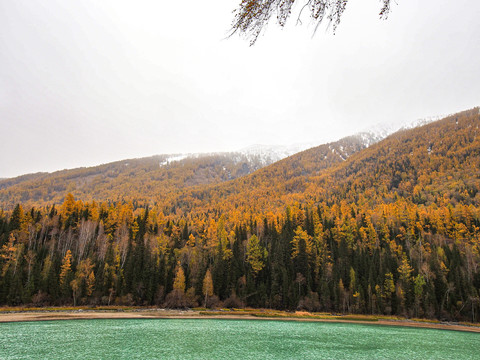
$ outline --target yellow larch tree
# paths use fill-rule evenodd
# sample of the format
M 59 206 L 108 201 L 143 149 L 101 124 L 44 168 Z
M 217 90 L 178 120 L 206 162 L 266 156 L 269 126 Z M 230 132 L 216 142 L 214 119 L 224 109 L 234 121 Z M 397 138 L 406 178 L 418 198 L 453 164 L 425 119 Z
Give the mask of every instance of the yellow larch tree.
M 65 296 L 68 296 L 70 292 L 71 281 L 73 276 L 72 267 L 72 254 L 70 250 L 68 250 L 64 258 L 63 257 L 60 273 L 60 285 L 62 292 Z
M 214 291 L 213 284 L 212 276 L 210 270 L 211 269 L 208 269 L 205 275 L 203 282 L 203 287 L 202 289 L 205 296 L 205 307 L 207 307 L 208 297 L 211 296 L 209 297 L 213 296 Z
M 184 271 L 181 265 L 178 265 L 175 278 L 174 280 L 173 289 L 179 291 L 184 294 L 186 286 L 185 281 L 185 276 Z

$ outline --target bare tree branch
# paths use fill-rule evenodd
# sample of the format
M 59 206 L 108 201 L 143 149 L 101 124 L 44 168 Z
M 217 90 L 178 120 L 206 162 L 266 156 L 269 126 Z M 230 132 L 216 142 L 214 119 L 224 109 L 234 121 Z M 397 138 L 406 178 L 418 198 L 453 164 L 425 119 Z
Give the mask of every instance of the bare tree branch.
M 335 32 L 340 22 L 347 5 L 348 0 L 241 0 L 239 6 L 234 12 L 234 19 L 232 25 L 232 30 L 230 36 L 236 33 L 242 34 L 250 40 L 250 45 L 254 45 L 259 36 L 270 21 L 273 16 L 276 16 L 276 21 L 279 26 L 284 27 L 288 19 L 292 13 L 292 9 L 295 4 L 299 4 L 301 7 L 300 13 L 297 19 L 297 24 L 301 22 L 300 17 L 305 8 L 310 9 L 310 17 L 312 21 L 317 23 L 315 29 L 314 34 L 320 23 L 326 18 Z M 390 11 L 391 0 L 381 0 L 382 6 L 379 15 L 381 19 L 386 19 Z

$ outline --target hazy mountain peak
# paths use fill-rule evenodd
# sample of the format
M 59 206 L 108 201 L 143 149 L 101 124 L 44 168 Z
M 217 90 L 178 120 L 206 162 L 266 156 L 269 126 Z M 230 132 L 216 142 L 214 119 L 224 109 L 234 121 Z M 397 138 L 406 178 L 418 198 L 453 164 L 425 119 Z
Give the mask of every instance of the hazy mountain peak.
M 366 128 L 361 134 L 370 134 L 379 141 L 394 133 L 398 131 L 416 128 L 441 119 L 446 117 L 446 115 L 436 115 L 417 119 L 412 121 L 394 122 L 389 122 L 379 123 Z

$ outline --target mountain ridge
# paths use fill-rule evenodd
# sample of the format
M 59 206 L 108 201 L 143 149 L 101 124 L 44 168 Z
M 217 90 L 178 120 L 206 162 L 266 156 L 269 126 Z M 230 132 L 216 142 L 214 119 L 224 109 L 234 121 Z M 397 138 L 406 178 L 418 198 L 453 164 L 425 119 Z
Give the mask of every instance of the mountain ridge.
M 51 172 L 41 172 L 26 174 L 11 178 L 0 179 L 0 203 L 11 206 L 16 202 L 28 202 L 39 205 L 49 202 L 61 203 L 61 196 L 51 195 L 52 191 L 47 191 L 47 196 L 44 189 L 35 188 L 35 181 L 54 181 L 55 176 L 68 180 L 75 177 L 82 177 L 79 173 L 85 172 L 86 183 L 92 181 L 91 177 L 101 176 L 102 171 L 109 173 L 115 165 L 122 166 L 128 166 L 132 163 L 144 163 L 148 171 L 152 171 L 152 166 L 157 159 L 160 166 L 172 165 L 176 162 L 188 159 L 198 159 L 218 156 L 231 157 L 232 163 L 244 161 L 247 168 L 241 173 L 244 175 L 274 163 L 295 154 L 324 144 L 312 142 L 287 145 L 254 145 L 232 152 L 172 154 L 153 155 L 149 157 L 125 159 L 99 165 L 70 169 L 58 170 Z M 336 141 L 328 142 L 331 144 L 349 137 L 358 137 L 361 141 L 367 147 L 381 140 L 394 131 L 399 129 L 416 127 L 431 121 L 436 117 L 405 123 L 400 123 L 395 125 L 375 126 L 366 131 L 351 135 Z M 57 192 L 68 192 L 75 191 L 76 186 L 65 186 L 61 184 L 47 184 L 48 188 L 55 187 Z M 341 159 L 345 161 L 347 153 L 342 153 L 343 149 L 336 149 Z M 77 191 L 76 196 L 88 200 L 87 194 Z M 231 174 L 219 182 L 230 180 L 239 176 Z M 4 190 L 11 187 L 19 189 L 9 192 Z M 23 189 L 19 184 L 27 183 Z M 211 181 L 216 184 L 219 179 Z M 23 193 L 14 195 L 15 191 Z M 204 184 L 210 183 L 204 179 Z M 141 196 L 138 192 L 134 196 Z M 39 198 L 43 192 L 43 199 Z M 115 196 L 111 200 L 120 198 Z M 105 177 L 111 177 L 106 173 Z M 96 192 L 97 197 L 100 192 Z M 230 167 L 227 172 L 231 171 Z M 118 172 L 118 168 L 114 172 Z
M 189 212 L 200 206 L 202 211 L 218 209 L 225 213 L 233 205 L 240 212 L 282 212 L 285 206 L 301 203 L 315 203 L 319 201 L 328 201 L 328 197 L 337 198 L 339 192 L 343 192 L 347 201 L 353 201 L 369 187 L 369 192 L 376 202 L 391 201 L 399 195 L 416 202 L 422 200 L 439 203 L 440 199 L 431 196 L 432 186 L 438 192 L 446 186 L 451 186 L 452 197 L 458 197 L 462 186 L 477 194 L 479 190 L 478 178 L 475 174 L 475 166 L 480 167 L 475 151 L 471 156 L 476 162 L 458 170 L 468 172 L 470 178 L 449 180 L 443 178 L 454 175 L 455 167 L 451 161 L 444 160 L 447 150 L 451 149 L 452 156 L 467 143 L 457 143 L 455 137 L 468 139 L 477 149 L 480 145 L 475 137 L 475 132 L 470 132 L 470 127 L 478 125 L 478 107 L 417 128 L 404 129 L 367 148 L 357 137 L 349 137 L 304 151 L 270 165 L 244 177 L 229 182 L 211 185 L 206 188 L 190 189 L 169 200 Z M 443 168 L 451 172 L 443 176 L 442 181 L 433 179 L 436 173 L 430 176 L 427 171 L 431 161 L 438 163 L 444 161 Z M 442 140 L 437 140 L 436 148 L 429 150 L 429 138 L 444 136 L 449 149 L 441 149 Z M 406 169 L 402 162 L 409 164 L 413 161 L 420 174 L 405 172 L 405 170 L 416 170 L 410 166 Z M 458 128 L 458 121 L 466 117 L 472 118 Z M 379 152 L 380 159 L 375 158 L 374 152 Z M 409 144 L 405 151 L 403 143 Z M 353 190 L 346 190 L 350 188 L 358 190 L 358 194 Z M 436 130 L 446 128 L 440 133 Z M 354 180 L 355 175 L 361 180 Z M 430 162 L 426 162 L 427 156 Z
M 309 149 L 235 179 L 177 188 L 177 184 L 189 179 L 185 171 L 199 169 L 198 162 L 186 159 L 164 166 L 171 170 L 170 190 L 151 199 L 127 199 L 100 201 L 77 199 L 69 192 L 60 206 L 32 207 L 25 203 L 0 212 L 0 304 L 17 305 L 21 304 L 50 305 L 74 304 L 179 307 L 254 307 L 323 312 L 395 315 L 443 320 L 477 322 L 480 310 L 480 116 L 478 107 L 418 128 L 400 131 L 369 147 L 359 138 L 350 138 Z M 212 158 L 201 169 L 218 181 L 224 173 L 222 159 Z M 149 190 L 150 173 L 145 172 L 143 188 Z M 210 288 L 207 298 L 204 283 Z M 161 168 L 156 158 L 154 167 Z
M 50 203 L 61 203 L 66 192 L 72 192 L 78 199 L 89 200 L 110 200 L 155 197 L 155 187 L 158 193 L 162 191 L 173 192 L 179 189 L 225 182 L 254 172 L 275 162 L 285 159 L 285 153 L 279 154 L 270 148 L 266 150 L 262 146 L 262 151 L 251 151 L 223 153 L 180 154 L 156 155 L 145 158 L 121 160 L 92 167 L 83 167 L 67 170 L 61 170 L 50 173 L 43 172 L 23 175 L 15 178 L 0 180 L 0 203 L 11 206 L 18 202 L 40 205 Z M 362 141 L 369 145 L 378 139 L 366 133 L 341 139 L 337 142 L 345 143 L 346 139 L 356 139 L 357 147 L 361 145 Z M 348 152 L 340 148 L 334 150 L 340 158 L 348 156 Z

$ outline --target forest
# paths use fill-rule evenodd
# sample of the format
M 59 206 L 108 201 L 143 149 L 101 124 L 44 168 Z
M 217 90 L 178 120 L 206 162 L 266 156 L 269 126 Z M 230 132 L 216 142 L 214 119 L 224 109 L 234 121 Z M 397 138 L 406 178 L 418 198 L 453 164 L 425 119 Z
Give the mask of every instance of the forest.
M 360 149 L 344 160 L 326 161 L 334 151 L 325 146 L 308 150 L 245 176 L 218 184 L 206 184 L 173 192 L 156 200 L 114 198 L 103 201 L 77 199 L 67 192 L 61 204 L 44 203 L 33 206 L 22 203 L 0 210 L 0 305 L 129 305 L 183 308 L 199 306 L 237 308 L 254 307 L 321 312 L 397 315 L 460 321 L 479 321 L 480 298 L 480 142 L 477 133 L 480 122 L 479 108 L 475 108 L 419 128 L 401 132 L 365 149 Z

